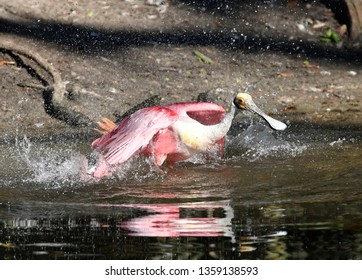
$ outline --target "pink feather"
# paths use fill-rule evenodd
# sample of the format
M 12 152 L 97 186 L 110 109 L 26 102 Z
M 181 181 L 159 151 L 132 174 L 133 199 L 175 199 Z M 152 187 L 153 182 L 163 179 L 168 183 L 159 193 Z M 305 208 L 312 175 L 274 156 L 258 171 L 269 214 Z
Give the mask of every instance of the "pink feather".
M 121 163 L 126 161 L 140 149 L 145 148 L 149 143 L 156 133 L 163 129 L 167 128 L 178 119 L 178 115 L 171 110 L 164 107 L 156 106 L 139 110 L 122 121 L 114 130 L 95 140 L 92 144 L 93 149 L 101 152 L 108 163 L 113 164 Z
M 214 103 L 200 102 L 191 102 L 189 103 L 178 103 L 166 106 L 156 106 L 142 109 L 137 111 L 120 122 L 118 126 L 112 131 L 104 135 L 92 142 L 92 147 L 100 153 L 103 157 L 99 162 L 93 175 L 99 177 L 111 174 L 110 166 L 124 162 L 137 153 L 147 156 L 153 156 L 155 164 L 159 166 L 167 159 L 168 164 L 172 166 L 175 162 L 187 159 L 191 154 L 180 141 L 172 128 L 172 124 L 176 122 L 182 115 L 187 115 L 197 121 L 204 125 L 211 125 L 219 123 L 224 117 L 225 113 L 224 108 Z M 223 150 L 224 137 L 215 143 L 221 154 Z

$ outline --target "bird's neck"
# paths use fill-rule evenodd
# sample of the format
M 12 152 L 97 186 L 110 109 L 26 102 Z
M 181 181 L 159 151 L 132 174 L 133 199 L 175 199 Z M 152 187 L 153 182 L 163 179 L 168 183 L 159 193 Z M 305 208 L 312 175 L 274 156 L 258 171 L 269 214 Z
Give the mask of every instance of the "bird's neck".
M 227 134 L 230 129 L 235 113 L 235 105 L 232 103 L 230 108 L 228 112 L 225 115 L 223 120 L 219 123 L 215 125 L 214 125 L 213 129 L 214 133 L 214 137 L 217 141 L 218 140 L 222 138 Z

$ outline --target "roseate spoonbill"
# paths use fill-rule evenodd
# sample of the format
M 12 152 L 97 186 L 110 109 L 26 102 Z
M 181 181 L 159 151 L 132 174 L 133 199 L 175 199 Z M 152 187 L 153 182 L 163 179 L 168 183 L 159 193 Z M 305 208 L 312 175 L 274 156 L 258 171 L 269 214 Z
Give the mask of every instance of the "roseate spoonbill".
M 156 165 L 160 166 L 165 162 L 171 167 L 177 162 L 187 159 L 198 152 L 207 153 L 213 150 L 223 154 L 225 136 L 229 130 L 235 113 L 235 108 L 251 111 L 259 115 L 266 120 L 271 127 L 276 130 L 285 130 L 285 124 L 268 116 L 257 107 L 249 94 L 239 92 L 234 99 L 228 112 L 219 105 L 207 102 L 198 102 L 178 103 L 165 106 L 154 106 L 141 109 L 122 120 L 118 125 L 107 119 L 103 118 L 103 123 L 99 123 L 103 136 L 93 141 L 92 146 L 99 154 L 98 162 L 87 172 L 98 178 L 112 174 L 117 165 L 123 163 L 137 153 L 151 158 Z

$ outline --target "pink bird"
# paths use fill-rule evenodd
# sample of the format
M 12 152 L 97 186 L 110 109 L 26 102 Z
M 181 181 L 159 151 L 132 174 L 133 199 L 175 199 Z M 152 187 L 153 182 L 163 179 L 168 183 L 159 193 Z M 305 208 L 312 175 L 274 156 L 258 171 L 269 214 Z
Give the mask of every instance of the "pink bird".
M 198 102 L 178 103 L 165 106 L 155 106 L 141 109 L 122 120 L 118 125 L 105 118 L 99 125 L 104 131 L 99 131 L 104 135 L 92 142 L 92 148 L 99 153 L 98 162 L 87 172 L 98 178 L 111 175 L 119 164 L 123 163 L 135 155 L 150 157 L 156 166 L 161 166 L 165 161 L 170 168 L 177 162 L 185 160 L 197 153 L 209 154 L 213 150 L 222 155 L 224 151 L 224 141 L 235 114 L 235 108 L 252 111 L 264 118 L 274 130 L 285 130 L 285 124 L 268 116 L 257 107 L 249 94 L 239 92 L 234 99 L 228 112 L 219 105 L 207 102 Z

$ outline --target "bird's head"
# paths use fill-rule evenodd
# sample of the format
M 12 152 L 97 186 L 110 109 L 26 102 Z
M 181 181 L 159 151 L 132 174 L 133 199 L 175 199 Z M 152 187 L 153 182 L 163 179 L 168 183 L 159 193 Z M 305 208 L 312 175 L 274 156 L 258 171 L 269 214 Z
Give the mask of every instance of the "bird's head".
M 257 114 L 266 120 L 270 127 L 276 130 L 285 130 L 287 126 L 284 123 L 277 120 L 271 117 L 266 114 L 260 109 L 257 106 L 252 99 L 252 98 L 249 94 L 245 93 L 238 93 L 234 99 L 233 104 L 238 108 L 242 110 L 247 110 L 249 111 Z
M 234 103 L 237 108 L 244 110 L 248 110 L 247 103 L 250 99 L 252 102 L 252 98 L 249 94 L 245 93 L 238 93 L 234 99 Z

